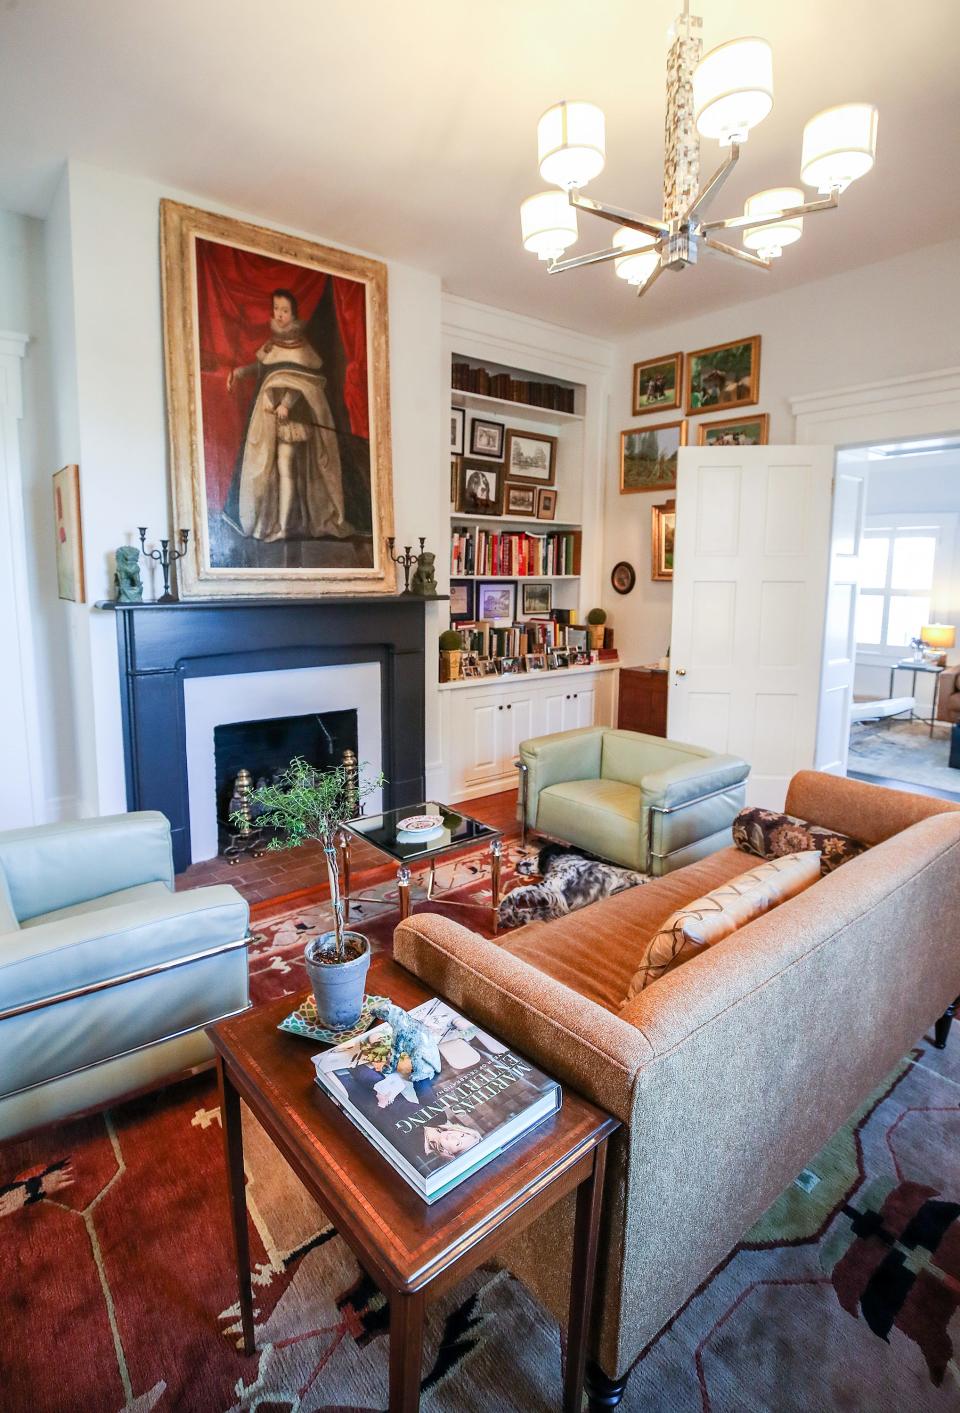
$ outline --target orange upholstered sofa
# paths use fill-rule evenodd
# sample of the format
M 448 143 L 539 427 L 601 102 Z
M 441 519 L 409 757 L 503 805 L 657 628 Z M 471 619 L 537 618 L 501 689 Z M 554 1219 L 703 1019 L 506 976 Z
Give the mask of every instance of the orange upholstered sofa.
M 555 922 L 532 924 L 493 943 L 439 914 L 417 913 L 395 929 L 394 956 L 429 985 L 562 1080 L 617 1116 L 624 1125 L 611 1142 L 589 1384 L 592 1408 L 615 1407 L 639 1353 L 787 1185 L 960 993 L 960 808 L 944 801 L 803 771 L 790 784 L 787 812 L 858 838 L 873 847 L 801 893 L 668 973 L 620 1009 L 649 937 L 675 908 L 750 868 L 750 857 L 732 847 Z M 571 1202 L 561 1221 L 554 1210 L 509 1248 L 507 1262 L 562 1322 L 570 1268 Z

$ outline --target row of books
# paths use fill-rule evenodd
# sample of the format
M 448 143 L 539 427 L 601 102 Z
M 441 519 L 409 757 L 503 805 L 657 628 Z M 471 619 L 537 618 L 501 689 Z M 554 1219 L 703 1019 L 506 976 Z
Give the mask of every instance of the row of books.
M 513 577 L 573 575 L 580 573 L 582 531 L 556 531 L 545 534 L 518 532 L 491 531 L 477 525 L 453 528 L 451 544 L 451 571 L 453 575 L 481 575 Z
M 527 1060 L 436 997 L 408 1012 L 427 1029 L 419 1047 L 420 1070 L 431 1073 L 424 1079 L 407 1079 L 414 1056 L 398 1055 L 393 1027 L 386 1021 L 361 1035 L 313 1057 L 317 1084 L 415 1191 L 429 1204 L 449 1191 L 562 1107 L 562 1088 Z M 406 1060 L 407 1066 L 394 1068 L 393 1059 Z
M 454 361 L 452 365 L 452 386 L 454 390 L 499 398 L 517 403 L 571 413 L 575 412 L 574 389 L 557 384 L 538 381 L 517 379 L 509 373 L 492 373 L 482 367 L 473 367 L 470 363 Z
M 524 656 L 543 652 L 551 649 L 588 650 L 588 631 L 585 626 L 561 624 L 552 619 L 537 618 L 506 624 L 490 620 L 456 623 L 453 627 L 460 637 L 463 651 L 483 659 Z

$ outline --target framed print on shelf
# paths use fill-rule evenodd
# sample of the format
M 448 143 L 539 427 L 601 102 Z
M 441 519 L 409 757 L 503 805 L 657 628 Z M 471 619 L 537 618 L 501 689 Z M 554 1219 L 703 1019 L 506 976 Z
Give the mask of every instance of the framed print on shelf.
M 470 429 L 470 455 L 499 461 L 503 459 L 505 429 L 504 424 L 478 418 L 472 418 Z
M 704 412 L 754 404 L 759 400 L 761 337 L 755 336 L 695 351 L 686 355 L 685 380 L 685 406 L 687 415 L 697 415 Z
M 393 529 L 388 350 L 387 270 L 384 263 L 168 200 L 160 202 L 162 297 L 169 438 L 173 473 L 174 525 L 191 531 L 188 553 L 177 566 L 182 597 L 316 596 L 328 593 L 389 593 L 395 589 L 395 566 L 385 549 Z
M 535 517 L 537 509 L 537 497 L 538 493 L 536 487 L 525 485 L 515 485 L 508 482 L 506 486 L 504 508 L 504 515 L 530 516 Z
M 633 364 L 632 416 L 643 415 L 651 412 L 678 409 L 681 405 L 683 353 L 677 353 L 670 355 Z
M 462 461 L 460 466 L 455 508 L 458 512 L 466 514 L 499 516 L 503 512 L 503 468 L 489 463 L 471 463 Z
M 536 582 L 536 583 L 523 583 L 521 596 L 522 612 L 528 615 L 542 615 L 549 614 L 552 610 L 553 586 L 549 583 Z
M 652 506 L 652 532 L 651 536 L 652 554 L 652 567 L 651 580 L 656 581 L 669 581 L 673 579 L 676 511 L 676 500 L 672 499 L 660 505 Z
M 460 621 L 472 621 L 474 617 L 474 581 L 452 579 L 450 583 L 450 600 L 449 607 L 451 620 L 455 622 Z
M 506 473 L 511 481 L 541 486 L 554 484 L 556 475 L 557 438 L 538 433 L 508 429 L 506 435 Z
M 686 424 L 683 420 L 651 426 L 627 429 L 621 432 L 620 465 L 620 494 L 676 489 L 678 453 L 680 446 L 686 445 Z
M 465 408 L 450 407 L 450 452 L 452 456 L 463 456 L 465 449 Z
M 52 475 L 55 521 L 58 598 L 79 603 L 85 602 L 85 585 L 80 502 L 79 467 L 75 464 L 69 464 Z
M 769 414 L 757 414 L 740 418 L 724 419 L 698 424 L 698 446 L 753 446 L 766 445 L 768 441 Z
M 537 494 L 537 518 L 541 520 L 554 520 L 556 515 L 558 491 L 554 488 L 541 488 Z
M 477 620 L 498 620 L 512 624 L 516 617 L 516 582 L 480 582 L 477 586 Z

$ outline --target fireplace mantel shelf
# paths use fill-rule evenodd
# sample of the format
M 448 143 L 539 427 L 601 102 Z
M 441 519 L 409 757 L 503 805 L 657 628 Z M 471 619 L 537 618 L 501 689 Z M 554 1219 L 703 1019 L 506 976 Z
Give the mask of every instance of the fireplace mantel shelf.
M 410 593 L 393 595 L 328 595 L 314 598 L 300 597 L 198 598 L 163 603 L 155 602 L 123 603 L 113 600 L 99 600 L 93 605 L 99 610 L 124 612 L 128 611 L 211 608 L 226 609 L 276 607 L 313 607 L 368 604 L 372 606 L 381 606 L 386 604 L 427 603 L 448 601 L 449 595 L 422 596 Z

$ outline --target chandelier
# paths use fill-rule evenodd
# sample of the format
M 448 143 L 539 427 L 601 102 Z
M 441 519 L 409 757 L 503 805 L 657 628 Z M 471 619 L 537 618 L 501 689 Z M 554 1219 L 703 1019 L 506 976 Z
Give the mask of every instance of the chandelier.
M 861 101 L 830 108 L 809 119 L 803 131 L 800 169 L 801 181 L 818 190 L 818 199 L 808 200 L 800 187 L 775 187 L 748 197 L 742 215 L 705 220 L 705 213 L 736 165 L 751 129 L 770 113 L 773 102 L 772 50 L 765 40 L 752 37 L 727 41 L 702 56 L 701 19 L 689 13 L 689 0 L 684 0 L 683 14 L 676 20 L 667 64 L 663 214 L 661 220 L 587 198 L 581 190 L 603 170 L 605 159 L 605 121 L 602 109 L 586 101 L 564 101 L 548 109 L 537 124 L 540 175 L 555 188 L 529 197 L 520 205 L 523 246 L 544 261 L 550 274 L 612 260 L 616 274 L 644 294 L 665 269 L 678 270 L 697 263 L 701 247 L 766 270 L 803 233 L 803 216 L 836 207 L 841 191 L 874 166 L 878 110 Z M 565 259 L 564 253 L 578 238 L 577 211 L 587 212 L 617 225 L 609 247 Z M 714 139 L 729 152 L 707 182 L 700 184 L 700 137 Z M 742 246 L 729 244 L 717 234 L 741 231 Z

